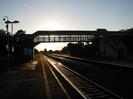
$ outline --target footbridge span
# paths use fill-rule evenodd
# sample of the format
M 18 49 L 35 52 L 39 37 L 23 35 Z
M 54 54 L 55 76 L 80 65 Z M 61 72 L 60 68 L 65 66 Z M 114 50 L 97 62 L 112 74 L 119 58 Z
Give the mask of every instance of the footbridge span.
M 125 37 L 129 37 L 132 36 L 133 38 L 133 34 L 128 32 L 112 31 L 108 31 L 105 29 L 98 29 L 95 31 L 89 31 L 85 30 L 87 31 L 79 30 L 67 30 L 61 31 L 63 30 L 56 31 L 58 30 L 54 31 L 38 31 L 30 35 L 30 36 L 28 35 L 31 39 L 33 43 L 32 48 L 30 50 L 34 48 L 34 46 L 35 46 L 40 43 L 61 42 L 93 42 L 94 39 L 97 39 L 98 45 L 97 45 L 99 48 L 99 52 L 97 53 L 101 53 L 98 55 L 105 57 L 111 56 L 112 57 L 117 57 L 119 52 L 117 51 L 120 49 L 124 50 L 124 55 L 126 51 L 126 45 L 122 42 L 121 38 Z

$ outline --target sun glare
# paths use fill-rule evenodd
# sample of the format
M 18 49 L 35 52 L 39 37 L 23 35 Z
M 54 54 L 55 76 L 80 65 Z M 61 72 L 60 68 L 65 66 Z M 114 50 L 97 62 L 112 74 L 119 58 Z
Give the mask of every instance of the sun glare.
M 63 24 L 60 23 L 56 21 L 50 20 L 52 21 L 48 21 L 44 23 L 41 27 L 42 30 L 60 30 L 64 29 L 64 28 Z
M 40 51 L 44 51 L 44 49 L 56 51 L 54 50 L 61 50 L 65 45 L 66 47 L 68 43 L 41 43 L 34 48 Z
M 51 19 L 47 19 L 49 20 L 44 20 L 38 29 L 41 30 L 45 30 L 43 31 L 47 30 L 49 31 L 58 30 L 64 30 L 66 28 L 64 24 L 62 24 L 59 20 L 59 22 L 55 20 Z M 67 45 L 67 43 L 53 43 L 49 42 L 51 43 L 41 43 L 35 47 L 36 49 L 40 51 L 45 49 L 49 50 L 53 50 L 53 51 L 57 50 L 61 50 L 63 47 Z

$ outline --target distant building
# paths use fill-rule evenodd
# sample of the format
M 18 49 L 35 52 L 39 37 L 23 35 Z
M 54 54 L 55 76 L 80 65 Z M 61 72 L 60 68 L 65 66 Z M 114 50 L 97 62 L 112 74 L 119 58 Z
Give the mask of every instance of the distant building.
M 102 37 L 99 41 L 99 52 L 101 57 L 105 57 L 106 59 L 106 57 L 111 58 L 125 58 L 127 54 L 127 49 L 125 45 L 123 44 L 119 38 L 120 37 L 110 36 L 105 36 L 107 37 Z

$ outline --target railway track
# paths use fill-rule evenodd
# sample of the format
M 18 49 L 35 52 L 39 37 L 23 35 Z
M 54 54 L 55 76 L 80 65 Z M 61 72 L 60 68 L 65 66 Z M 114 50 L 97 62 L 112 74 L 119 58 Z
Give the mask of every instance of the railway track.
M 47 99 L 78 99 L 76 98 L 81 99 L 83 99 L 81 95 L 78 95 L 80 94 L 76 91 L 75 90 L 69 83 L 65 80 L 64 79 L 54 68 L 53 70 L 53 66 L 49 65 L 51 64 L 45 59 L 47 58 L 41 57 L 40 58 L 40 62 L 39 62 L 42 67 L 42 74 L 44 82 L 44 86 Z
M 94 82 L 85 77 L 69 68 L 65 66 L 59 62 L 54 60 L 53 59 L 46 56 L 45 57 L 46 61 L 50 64 L 49 67 L 50 69 L 53 73 L 56 78 L 56 72 L 55 74 L 53 69 L 52 71 L 53 68 L 69 83 L 83 98 L 84 99 L 121 99 L 123 98 L 119 96 L 105 88 Z

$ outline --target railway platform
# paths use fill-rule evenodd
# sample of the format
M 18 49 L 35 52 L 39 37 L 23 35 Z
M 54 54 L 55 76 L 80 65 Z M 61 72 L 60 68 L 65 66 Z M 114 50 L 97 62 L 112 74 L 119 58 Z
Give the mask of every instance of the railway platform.
M 46 96 L 42 80 L 41 72 L 40 70 L 41 68 L 38 64 L 37 66 L 37 62 L 35 59 L 34 61 L 25 63 L 23 65 L 19 66 L 20 67 L 16 70 L 12 71 L 6 71 L 0 74 L 0 99 L 23 99 L 25 98 L 30 99 L 28 98 L 33 99 L 31 98 L 38 99 L 45 99 L 46 97 Z
M 43 55 L 37 55 L 36 59 L 23 64 L 16 70 L 12 71 L 6 71 L 0 74 L 0 99 L 25 99 L 23 98 L 30 99 L 67 99 L 73 99 L 73 97 L 78 97 L 78 99 L 81 99 L 82 97 L 78 95 L 76 91 L 73 89 L 70 90 L 68 85 L 64 82 L 62 83 L 65 83 L 67 87 L 67 89 L 65 88 L 64 87 L 55 75 L 50 72 L 52 71 L 48 68 L 49 64 L 45 61 L 45 59 Z M 69 95 L 67 91 L 71 92 L 70 93 L 70 95 Z

